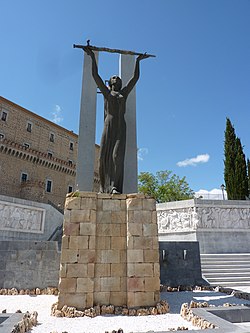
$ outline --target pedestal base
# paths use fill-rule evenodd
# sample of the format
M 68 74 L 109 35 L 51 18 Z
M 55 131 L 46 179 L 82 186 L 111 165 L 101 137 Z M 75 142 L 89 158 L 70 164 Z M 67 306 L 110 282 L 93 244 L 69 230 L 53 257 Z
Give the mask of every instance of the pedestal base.
M 160 279 L 158 233 L 156 215 L 155 200 L 147 198 L 143 194 L 115 195 L 100 194 L 89 192 L 77 192 L 75 196 L 67 197 L 65 205 L 64 226 L 61 258 L 58 305 L 59 309 L 66 305 L 82 309 L 88 308 L 98 304 L 103 305 L 111 304 L 115 306 L 125 306 L 129 308 L 145 306 L 153 306 L 159 301 L 160 293 Z

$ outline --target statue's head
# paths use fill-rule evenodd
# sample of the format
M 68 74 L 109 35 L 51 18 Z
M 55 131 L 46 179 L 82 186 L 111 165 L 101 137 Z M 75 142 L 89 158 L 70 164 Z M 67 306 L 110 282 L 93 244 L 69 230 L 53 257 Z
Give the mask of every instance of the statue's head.
M 108 82 L 109 88 L 112 90 L 113 87 L 113 90 L 117 91 L 121 90 L 122 86 L 122 81 L 120 77 L 116 75 L 114 76 L 112 76 Z

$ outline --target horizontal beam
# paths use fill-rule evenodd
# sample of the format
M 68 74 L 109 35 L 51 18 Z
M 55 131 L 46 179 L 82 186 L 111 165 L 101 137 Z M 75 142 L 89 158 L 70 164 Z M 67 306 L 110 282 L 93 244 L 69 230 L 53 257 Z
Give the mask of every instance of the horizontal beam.
M 141 55 L 145 53 L 140 53 L 132 51 L 116 49 L 114 49 L 103 47 L 98 47 L 90 45 L 85 45 L 88 46 L 91 50 L 95 51 L 99 51 L 112 53 L 116 53 L 128 55 Z M 84 47 L 86 46 L 82 45 L 73 44 L 73 48 L 79 48 L 84 49 Z M 157 57 L 154 55 L 148 54 L 146 53 L 148 57 Z

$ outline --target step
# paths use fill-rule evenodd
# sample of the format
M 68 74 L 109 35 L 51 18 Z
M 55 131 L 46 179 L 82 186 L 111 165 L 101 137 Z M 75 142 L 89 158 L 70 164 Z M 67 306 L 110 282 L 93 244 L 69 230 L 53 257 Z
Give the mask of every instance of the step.
M 227 254 L 201 254 L 201 267 L 202 273 L 204 277 L 211 285 L 224 286 L 234 286 L 239 285 L 246 286 L 250 286 L 250 253 L 231 253 Z

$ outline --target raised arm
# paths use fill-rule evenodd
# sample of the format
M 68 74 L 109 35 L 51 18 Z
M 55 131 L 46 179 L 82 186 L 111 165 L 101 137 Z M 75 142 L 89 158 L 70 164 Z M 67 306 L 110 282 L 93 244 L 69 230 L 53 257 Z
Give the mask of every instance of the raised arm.
M 149 57 L 149 55 L 145 54 L 142 54 L 137 57 L 136 60 L 134 74 L 133 76 L 128 83 L 122 90 L 128 95 L 134 87 L 138 80 L 140 75 L 140 68 L 139 63 L 140 61 Z
M 104 83 L 102 79 L 99 75 L 98 73 L 98 69 L 94 52 L 87 46 L 83 47 L 84 51 L 91 57 L 92 61 L 92 75 L 98 87 L 104 96 L 105 98 L 109 94 L 109 90 Z

